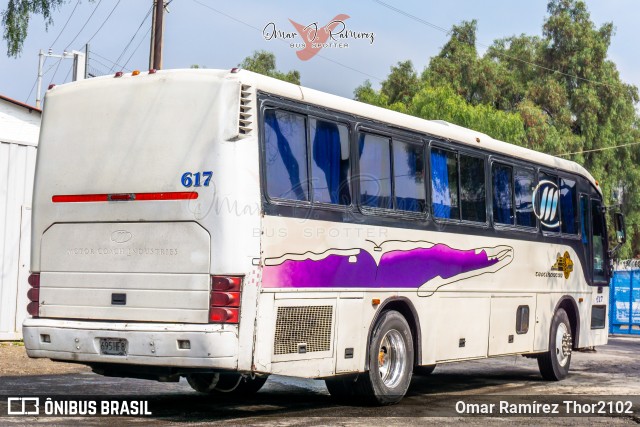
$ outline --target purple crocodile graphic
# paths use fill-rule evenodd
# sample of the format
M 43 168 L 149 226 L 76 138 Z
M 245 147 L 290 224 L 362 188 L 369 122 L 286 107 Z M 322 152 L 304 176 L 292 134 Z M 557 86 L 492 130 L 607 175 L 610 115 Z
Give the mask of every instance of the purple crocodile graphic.
M 378 264 L 373 255 L 365 249 L 337 250 L 328 250 L 321 254 L 290 254 L 284 257 L 267 259 L 263 272 L 263 286 L 270 288 L 325 288 L 329 287 L 350 288 L 417 288 L 437 278 L 439 282 L 450 282 L 485 273 L 493 273 L 511 262 L 513 249 L 507 246 L 466 250 L 458 250 L 443 244 L 436 244 L 429 247 L 415 247 L 411 249 L 394 249 L 380 255 Z M 382 251 L 377 245 L 375 251 Z

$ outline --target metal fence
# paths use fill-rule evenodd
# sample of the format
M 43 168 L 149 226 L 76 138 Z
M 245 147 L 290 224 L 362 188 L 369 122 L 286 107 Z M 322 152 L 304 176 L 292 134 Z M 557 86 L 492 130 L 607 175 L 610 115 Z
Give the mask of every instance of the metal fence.
M 640 335 L 640 260 L 636 259 L 622 262 L 617 265 L 611 282 L 610 295 L 610 327 L 609 332 L 613 334 L 621 334 Z

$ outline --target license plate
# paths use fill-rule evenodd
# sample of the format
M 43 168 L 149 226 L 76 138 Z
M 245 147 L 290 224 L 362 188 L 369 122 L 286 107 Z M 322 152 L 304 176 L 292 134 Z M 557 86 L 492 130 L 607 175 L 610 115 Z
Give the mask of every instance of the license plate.
M 100 338 L 100 346 L 101 354 L 108 355 L 123 356 L 127 356 L 127 351 L 128 343 L 126 339 L 104 338 Z

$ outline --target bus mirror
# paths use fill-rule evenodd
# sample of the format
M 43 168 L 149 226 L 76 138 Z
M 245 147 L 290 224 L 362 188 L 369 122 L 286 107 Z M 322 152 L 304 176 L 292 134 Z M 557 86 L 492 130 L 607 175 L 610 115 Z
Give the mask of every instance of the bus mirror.
M 615 213 L 614 215 L 615 227 L 617 242 L 621 245 L 626 242 L 626 233 L 624 215 L 621 213 Z

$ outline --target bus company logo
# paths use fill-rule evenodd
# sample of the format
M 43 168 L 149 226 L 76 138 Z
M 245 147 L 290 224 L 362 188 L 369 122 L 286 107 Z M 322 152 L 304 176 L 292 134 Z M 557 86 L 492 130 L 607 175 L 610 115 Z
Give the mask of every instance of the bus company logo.
M 125 243 L 131 240 L 133 236 L 132 233 L 129 232 L 125 230 L 118 230 L 111 233 L 110 240 L 116 243 L 120 244 Z
M 571 273 L 573 272 L 574 264 L 570 257 L 569 251 L 565 251 L 564 255 L 557 254 L 557 259 L 555 264 L 550 269 L 554 271 L 559 271 L 563 273 L 565 279 L 568 279 Z
M 358 40 L 364 40 L 369 42 L 369 44 L 373 44 L 375 37 L 375 33 L 371 31 L 355 31 L 348 28 L 344 21 L 350 18 L 347 14 L 338 14 L 324 26 L 320 27 L 318 22 L 313 22 L 305 26 L 291 19 L 288 20 L 293 26 L 296 31 L 288 31 L 278 28 L 274 22 L 270 22 L 264 26 L 262 33 L 265 40 L 281 39 L 290 42 L 289 47 L 297 50 L 296 54 L 300 60 L 306 61 L 317 55 L 322 48 L 349 48 L 349 41 Z
M 9 397 L 7 400 L 7 415 L 40 415 L 40 402 L 38 397 Z
M 543 225 L 549 228 L 554 228 L 558 227 L 560 223 L 558 215 L 559 189 L 556 183 L 548 180 L 541 180 L 535 188 L 533 192 L 532 204 L 534 213 Z

